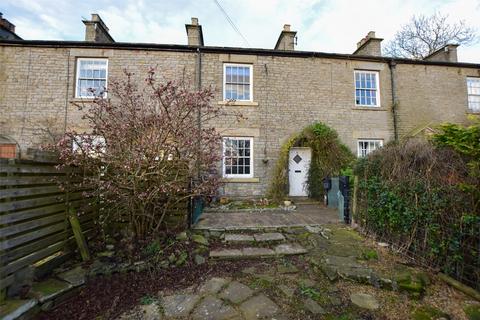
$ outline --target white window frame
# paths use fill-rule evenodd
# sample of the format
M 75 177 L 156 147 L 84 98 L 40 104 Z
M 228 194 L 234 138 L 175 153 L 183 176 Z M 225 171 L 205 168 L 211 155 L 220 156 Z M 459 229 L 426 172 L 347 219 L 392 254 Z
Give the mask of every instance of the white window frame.
M 466 78 L 467 90 L 467 106 L 469 111 L 476 113 L 480 113 L 480 105 L 477 110 L 473 108 L 472 107 L 470 104 L 470 96 L 480 97 L 480 93 L 478 94 L 474 94 L 469 92 L 469 81 L 471 81 L 478 82 L 480 85 L 480 77 L 474 77 L 470 76 Z
M 253 137 L 235 137 L 229 136 L 227 137 L 223 137 L 222 140 L 222 174 L 224 178 L 253 178 L 254 176 L 254 154 L 253 141 Z M 244 140 L 249 140 L 250 144 L 250 173 L 248 174 L 226 174 L 226 165 L 225 161 L 226 141 L 227 139 Z
M 380 83 L 379 78 L 380 76 L 379 71 L 357 69 L 359 70 L 354 70 L 353 80 L 354 82 L 354 98 L 355 106 L 369 108 L 369 107 L 373 108 L 377 108 L 381 107 L 380 94 Z M 361 73 L 364 74 L 375 74 L 376 82 L 376 105 L 369 105 L 357 104 L 356 95 L 356 89 L 357 91 L 356 82 L 356 75 Z
M 105 65 L 106 70 L 105 83 L 105 91 L 108 87 L 108 58 L 88 58 L 84 57 L 86 58 L 77 58 L 76 68 L 75 85 L 75 98 L 89 99 L 93 99 L 95 97 L 89 96 L 81 96 L 79 92 L 79 87 L 78 82 L 80 74 L 80 65 L 81 61 L 86 61 L 99 60 L 106 61 L 106 67 Z M 105 99 L 107 95 L 106 91 L 103 96 Z
M 253 100 L 253 66 L 252 64 L 248 64 L 228 63 L 224 63 L 223 66 L 223 100 L 227 102 L 226 93 L 226 68 L 229 67 L 248 67 L 250 72 L 250 80 L 249 78 L 250 84 L 250 99 L 238 99 L 234 101 L 247 101 L 252 102 Z
M 368 143 L 366 156 L 368 156 L 368 154 L 383 147 L 383 139 L 358 139 L 357 142 L 357 157 L 359 158 L 363 157 L 360 146 L 360 143 Z M 370 149 L 370 143 L 377 143 L 375 142 L 379 142 L 379 147 L 375 149 Z

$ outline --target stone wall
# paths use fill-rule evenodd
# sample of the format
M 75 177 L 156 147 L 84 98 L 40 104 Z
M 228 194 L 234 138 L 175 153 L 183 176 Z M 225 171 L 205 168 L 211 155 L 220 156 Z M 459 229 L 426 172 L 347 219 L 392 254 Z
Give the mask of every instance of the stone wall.
M 419 65 L 399 64 L 396 66 L 397 72 L 397 92 L 399 103 L 397 110 L 398 116 L 399 133 L 400 137 L 411 133 L 426 127 L 431 127 L 443 122 L 466 123 L 468 112 L 466 76 L 480 76 L 480 69 L 425 65 Z
M 357 139 L 382 139 L 387 142 L 393 139 L 392 97 L 390 71 L 387 63 L 347 59 L 322 58 L 299 56 L 245 55 L 218 53 L 202 53 L 202 86 L 212 86 L 215 90 L 215 103 L 222 103 L 223 62 L 248 63 L 253 65 L 253 102 L 225 106 L 226 110 L 239 111 L 247 118 L 240 123 L 236 123 L 233 116 L 227 116 L 212 123 L 226 136 L 246 136 L 254 138 L 254 179 L 230 180 L 220 191 L 231 196 L 264 196 L 282 143 L 289 137 L 315 121 L 322 121 L 336 130 L 342 140 L 356 154 Z M 143 49 L 117 48 L 113 49 L 87 48 L 17 46 L 2 44 L 0 48 L 0 134 L 9 136 L 18 142 L 22 150 L 48 142 L 48 131 L 61 134 L 65 127 L 80 130 L 87 129 L 75 104 L 81 102 L 74 98 L 76 57 L 108 57 L 109 80 L 121 77 L 124 69 L 135 73 L 138 80 L 142 83 L 149 68 L 157 67 L 159 75 L 165 80 L 185 78 L 194 88 L 195 80 L 196 52 L 190 52 Z M 400 133 L 404 134 L 416 127 L 427 123 L 447 121 L 464 122 L 466 118 L 466 75 L 479 76 L 480 69 L 412 64 L 397 64 L 398 120 Z M 377 70 L 380 75 L 381 108 L 355 108 L 354 95 L 354 69 Z

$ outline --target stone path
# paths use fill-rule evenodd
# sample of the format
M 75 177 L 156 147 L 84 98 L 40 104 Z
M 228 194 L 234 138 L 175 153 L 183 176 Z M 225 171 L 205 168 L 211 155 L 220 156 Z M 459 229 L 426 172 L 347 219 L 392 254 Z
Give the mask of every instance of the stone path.
M 255 319 L 270 318 L 282 315 L 279 306 L 264 294 L 258 293 L 243 283 L 224 278 L 211 278 L 201 285 L 195 290 L 191 290 L 191 293 L 185 293 L 169 295 L 165 295 L 160 298 L 159 304 L 163 312 L 163 316 L 167 319 L 183 318 L 204 320 L 241 319 Z
M 230 234 L 232 233 L 225 234 L 224 240 L 229 243 L 233 243 L 256 242 L 269 242 L 284 241 L 285 239 L 284 235 L 280 233 L 276 232 L 272 232 L 270 233 L 258 233 L 250 235 L 248 234 Z
M 214 249 L 209 252 L 209 258 L 214 259 L 246 259 L 269 258 L 276 258 L 286 256 L 297 255 L 304 254 L 308 252 L 305 248 L 297 243 L 285 242 L 287 240 L 284 234 L 277 232 L 259 232 L 247 234 L 241 233 L 231 233 L 227 230 L 221 237 L 223 240 L 227 247 L 218 249 Z M 204 232 L 208 234 L 208 230 Z
M 272 249 L 268 248 L 254 247 L 246 247 L 239 249 L 226 249 L 214 250 L 210 251 L 209 257 L 216 259 L 228 259 L 263 258 L 272 258 L 285 256 L 296 255 L 307 253 L 307 250 L 303 247 L 297 244 L 281 244 L 276 246 Z
M 280 210 L 276 211 L 254 212 L 233 212 L 229 211 L 221 212 L 207 212 L 203 213 L 199 221 L 193 228 L 199 230 L 251 230 L 260 229 L 293 227 L 312 226 L 335 223 L 339 223 L 338 213 L 336 209 L 330 209 L 318 204 L 300 204 L 295 211 L 286 211 Z

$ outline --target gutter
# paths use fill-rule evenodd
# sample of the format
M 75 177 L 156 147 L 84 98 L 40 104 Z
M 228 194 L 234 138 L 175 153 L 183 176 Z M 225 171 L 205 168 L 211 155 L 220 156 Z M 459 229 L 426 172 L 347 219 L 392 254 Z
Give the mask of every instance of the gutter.
M 390 72 L 391 85 L 392 99 L 392 116 L 393 120 L 394 138 L 395 142 L 398 142 L 398 121 L 397 117 L 398 99 L 396 85 L 396 62 L 394 59 L 390 59 L 388 63 L 389 68 Z

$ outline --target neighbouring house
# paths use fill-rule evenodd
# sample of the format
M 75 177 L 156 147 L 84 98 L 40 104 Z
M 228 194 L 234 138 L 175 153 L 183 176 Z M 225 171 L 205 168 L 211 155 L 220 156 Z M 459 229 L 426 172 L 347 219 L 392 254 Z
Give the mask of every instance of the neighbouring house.
M 21 40 L 23 39 L 15 33 L 15 25 L 6 19 L 3 18 L 3 15 L 0 11 L 0 39 Z
M 291 136 L 316 121 L 321 121 L 337 131 L 341 140 L 358 156 L 363 156 L 390 141 L 399 138 L 420 127 L 448 121 L 459 123 L 465 122 L 469 113 L 480 113 L 480 64 L 457 62 L 456 45 L 448 45 L 422 60 L 394 59 L 381 55 L 381 39 L 371 32 L 357 44 L 357 49 L 351 54 L 295 51 L 296 33 L 285 24 L 273 49 L 261 49 L 205 46 L 202 27 L 195 17 L 186 26 L 188 45 L 115 42 L 99 15 L 93 14 L 90 20 L 84 20 L 86 31 L 84 41 L 56 41 L 22 40 L 6 35 L 0 43 L 0 157 L 25 157 L 28 149 L 37 147 L 68 128 L 85 129 L 80 112 L 73 103 L 91 99 L 88 88 L 107 86 L 110 80 L 121 75 L 124 68 L 135 73 L 142 81 L 150 66 L 156 66 L 164 79 L 177 79 L 186 75 L 193 85 L 212 86 L 215 90 L 215 103 L 241 112 L 247 118 L 238 124 L 227 116 L 214 123 L 224 137 L 224 159 L 221 166 L 226 183 L 221 192 L 232 197 L 265 195 L 282 145 Z M 290 154 L 290 165 L 295 174 L 289 181 L 291 195 L 307 195 L 302 185 L 306 178 L 310 154 L 307 149 L 294 150 Z M 2 22 L 2 31 L 6 27 L 14 35 L 13 25 Z

